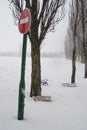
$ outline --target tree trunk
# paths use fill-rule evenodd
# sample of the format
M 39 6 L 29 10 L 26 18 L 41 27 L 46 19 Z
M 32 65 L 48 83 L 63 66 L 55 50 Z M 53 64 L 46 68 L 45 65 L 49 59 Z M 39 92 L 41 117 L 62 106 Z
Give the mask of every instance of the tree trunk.
M 84 71 L 84 78 L 87 78 L 87 47 L 85 37 L 85 31 L 84 33 L 83 36 L 84 34 L 83 38 L 84 42 L 83 40 L 84 44 L 83 43 L 84 50 L 84 62 L 85 66 Z
M 86 9 L 86 1 L 85 0 L 81 0 L 81 7 L 82 19 L 81 21 L 82 23 L 83 38 L 83 43 L 84 57 L 85 57 L 84 60 L 85 58 L 84 64 L 85 64 L 84 77 L 87 78 L 87 49 L 86 36 L 86 15 L 87 17 L 86 12 L 87 14 Z
M 74 48 L 73 46 L 72 59 L 72 70 L 71 83 L 75 83 L 76 71 L 76 26 L 74 29 L 73 40 Z
M 40 58 L 40 46 L 39 45 L 37 46 L 32 45 L 31 47 L 31 51 L 32 63 L 32 68 L 31 81 L 31 88 L 30 97 L 35 96 L 41 96 L 41 71 Z
M 85 78 L 87 78 L 87 61 L 85 61 Z
M 87 48 L 85 46 L 85 78 L 87 78 Z
M 82 50 L 81 55 L 81 63 L 84 63 L 85 61 L 84 52 Z
M 38 39 L 38 28 L 37 13 L 37 0 L 32 0 L 32 5 L 31 14 L 32 18 L 31 27 L 31 59 L 32 65 L 31 80 L 31 84 L 30 97 L 35 96 L 41 96 L 41 72 L 40 57 L 40 45 Z
M 74 46 L 73 50 L 72 59 L 72 72 L 71 83 L 75 83 L 75 79 L 76 71 L 76 63 L 75 65 L 76 59 L 76 50 Z

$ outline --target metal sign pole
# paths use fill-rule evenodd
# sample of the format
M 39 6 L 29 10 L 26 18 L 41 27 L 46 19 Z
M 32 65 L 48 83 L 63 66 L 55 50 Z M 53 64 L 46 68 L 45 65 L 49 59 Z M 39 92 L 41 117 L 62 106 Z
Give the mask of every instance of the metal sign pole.
M 23 35 L 23 45 L 22 54 L 22 58 L 21 71 L 21 77 L 19 87 L 19 93 L 18 106 L 18 120 L 23 120 L 24 116 L 24 106 L 25 92 L 25 71 L 26 59 L 26 55 L 27 41 L 27 33 Z M 26 7 L 29 8 L 30 8 L 30 4 L 29 0 L 26 0 Z

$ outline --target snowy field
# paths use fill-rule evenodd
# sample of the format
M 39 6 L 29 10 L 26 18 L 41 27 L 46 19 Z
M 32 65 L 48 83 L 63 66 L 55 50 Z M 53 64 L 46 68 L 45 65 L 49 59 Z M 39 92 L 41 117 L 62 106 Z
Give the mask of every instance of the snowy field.
M 30 58 L 27 58 L 26 67 L 26 91 L 24 115 L 24 120 L 20 121 L 17 120 L 18 102 L 18 92 L 20 79 L 21 63 L 21 58 L 9 57 L 0 57 L 0 130 L 87 130 L 87 79 L 84 79 L 84 65 L 79 63 L 77 63 L 77 67 L 76 82 L 77 87 L 65 87 L 61 84 L 66 83 L 70 83 L 71 75 L 71 61 L 63 58 L 45 58 L 41 59 L 42 71 L 42 79 L 48 79 L 48 86 L 42 86 L 42 95 L 47 95 L 52 97 L 52 102 L 36 102 L 31 98 L 29 96 L 30 87 L 31 67 L 31 63 Z

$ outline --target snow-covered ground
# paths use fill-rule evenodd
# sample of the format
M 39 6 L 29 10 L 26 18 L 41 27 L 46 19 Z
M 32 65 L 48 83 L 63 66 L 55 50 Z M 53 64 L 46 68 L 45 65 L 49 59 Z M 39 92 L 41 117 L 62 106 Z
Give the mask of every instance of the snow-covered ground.
M 71 61 L 63 58 L 43 58 L 41 59 L 42 71 L 42 79 L 48 79 L 48 86 L 42 86 L 42 95 L 47 95 L 52 97 L 52 102 L 36 102 L 31 98 L 29 96 L 30 87 L 31 67 L 31 63 L 30 58 L 27 58 L 26 67 L 26 91 L 24 115 L 24 120 L 20 121 L 17 120 L 18 102 L 18 92 L 20 79 L 21 63 L 21 58 L 4 57 L 0 57 L 0 130 L 87 130 L 87 79 L 84 79 L 84 65 L 79 63 L 77 63 L 77 67 L 76 82 L 77 87 L 65 87 L 61 84 L 66 83 L 70 83 L 71 75 Z

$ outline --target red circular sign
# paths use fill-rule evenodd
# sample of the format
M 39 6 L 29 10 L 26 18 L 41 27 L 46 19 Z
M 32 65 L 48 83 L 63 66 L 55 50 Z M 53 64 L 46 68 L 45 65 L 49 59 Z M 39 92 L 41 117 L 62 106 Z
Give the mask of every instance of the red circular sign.
M 20 33 L 23 33 L 24 34 L 28 32 L 30 28 L 31 24 L 31 14 L 29 9 L 27 8 L 23 10 L 20 16 L 19 23 L 18 21 L 18 26 Z

